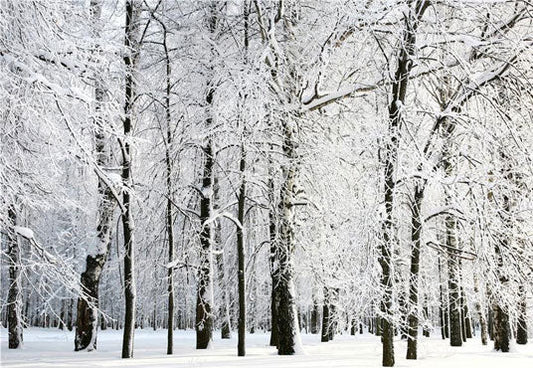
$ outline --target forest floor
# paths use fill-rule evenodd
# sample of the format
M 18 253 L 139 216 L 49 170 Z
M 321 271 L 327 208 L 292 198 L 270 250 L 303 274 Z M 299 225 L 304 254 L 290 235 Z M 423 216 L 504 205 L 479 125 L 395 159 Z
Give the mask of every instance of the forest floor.
M 305 354 L 296 356 L 277 356 L 274 348 L 268 346 L 268 333 L 247 334 L 247 357 L 236 357 L 236 334 L 229 340 L 220 340 L 218 333 L 211 349 L 200 351 L 194 349 L 195 339 L 194 331 L 175 331 L 175 353 L 171 356 L 166 355 L 166 330 L 136 330 L 134 358 L 125 360 L 120 359 L 122 331 L 105 330 L 98 333 L 98 352 L 73 352 L 73 332 L 65 332 L 55 329 L 45 329 L 33 328 L 24 330 L 24 347 L 17 350 L 7 350 L 7 331 L 3 327 L 0 331 L 1 348 L 0 363 L 2 367 L 24 368 L 69 367 L 81 368 L 90 367 L 144 367 L 148 368 L 171 367 L 253 367 L 322 368 L 345 367 L 356 368 L 381 366 L 381 346 L 379 338 L 369 334 L 352 336 L 346 335 L 337 336 L 333 342 L 321 343 L 318 335 L 301 335 Z M 459 348 L 453 348 L 446 342 L 437 337 L 421 338 L 419 345 L 419 361 L 409 361 L 405 359 L 406 341 L 395 341 L 396 355 L 396 367 L 458 368 L 462 367 L 475 368 L 505 367 L 520 368 L 533 368 L 533 343 L 524 346 L 513 345 L 510 353 L 493 352 L 491 345 L 482 347 L 479 337 L 475 337 Z

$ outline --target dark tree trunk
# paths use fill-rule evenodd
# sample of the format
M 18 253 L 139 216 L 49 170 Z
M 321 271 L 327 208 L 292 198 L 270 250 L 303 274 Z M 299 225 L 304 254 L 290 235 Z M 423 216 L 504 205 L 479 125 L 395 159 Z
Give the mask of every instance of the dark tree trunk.
M 293 256 L 295 245 L 295 207 L 298 164 L 297 161 L 295 129 L 289 122 L 283 121 L 284 136 L 283 151 L 288 160 L 286 164 L 282 165 L 283 181 L 280 195 L 279 218 L 280 222 L 279 239 L 276 243 L 277 247 L 275 254 L 279 267 L 277 280 L 276 297 L 276 305 L 278 333 L 278 355 L 293 355 L 296 351 L 296 346 L 299 340 L 299 329 L 295 302 L 294 287 L 294 266 Z
M 96 255 L 88 255 L 86 259 L 86 271 L 81 274 L 81 285 L 85 296 L 78 299 L 77 308 L 77 314 L 75 338 L 75 351 L 85 350 L 91 351 L 97 348 L 97 341 L 96 337 L 98 321 L 98 295 L 100 276 L 108 254 L 104 252 Z M 110 244 L 110 230 L 104 229 L 108 236 L 107 240 Z M 107 220 L 105 226 L 111 225 Z
M 241 146 L 241 156 L 239 164 L 239 170 L 241 177 L 241 182 L 238 195 L 238 211 L 237 215 L 240 226 L 237 227 L 237 243 L 238 277 L 238 298 L 239 306 L 238 329 L 238 356 L 245 356 L 246 312 L 246 294 L 245 271 L 245 256 L 244 233 L 245 202 L 246 198 L 246 180 L 245 176 L 246 162 L 246 149 L 244 144 L 244 140 L 246 132 L 246 127 L 244 125 Z M 248 4 L 246 0 L 243 7 L 244 25 L 244 36 L 245 62 L 247 57 L 249 44 L 248 33 L 249 23 Z M 253 325 L 251 330 L 254 331 Z
M 331 322 L 330 315 L 330 304 L 329 299 L 330 297 L 328 288 L 324 287 L 324 299 L 322 313 L 322 323 L 321 338 L 321 342 L 327 342 L 330 340 L 330 336 L 329 331 Z
M 509 352 L 510 334 L 510 330 L 509 317 L 507 311 L 503 310 L 500 305 L 496 303 L 493 307 L 494 323 L 493 329 L 494 333 L 494 350 L 504 352 Z
M 210 130 L 213 128 L 213 114 L 212 110 L 214 94 L 215 90 L 209 79 L 206 92 L 207 115 L 205 126 L 208 135 L 203 147 L 204 164 L 202 177 L 200 207 L 200 243 L 201 247 L 199 256 L 200 264 L 198 275 L 195 327 L 196 333 L 196 349 L 208 349 L 213 337 L 212 293 L 211 274 L 212 244 L 211 234 L 212 232 L 212 226 L 210 222 L 211 210 L 211 193 L 213 184 L 214 154 L 213 143 Z M 215 35 L 217 22 L 216 3 L 210 4 L 210 16 L 208 20 L 208 30 L 211 35 Z M 214 70 L 209 70 L 210 75 Z
M 394 347 L 393 343 L 394 333 L 394 328 L 392 324 L 392 290 L 391 273 L 392 251 L 393 245 L 392 241 L 393 221 L 392 217 L 393 207 L 394 186 L 395 181 L 393 173 L 394 169 L 394 161 L 396 158 L 398 139 L 396 136 L 396 132 L 398 125 L 398 116 L 392 120 L 391 131 L 393 135 L 391 144 L 387 144 L 387 155 L 385 161 L 385 195 L 386 217 L 384 228 L 384 240 L 381 246 L 381 252 L 379 262 L 382 268 L 381 285 L 384 291 L 380 307 L 384 317 L 380 322 L 377 329 L 382 335 L 382 365 L 386 367 L 390 367 L 394 366 Z M 398 110 L 395 115 L 399 114 Z
M 66 310 L 66 306 L 65 299 L 61 299 L 60 304 L 60 311 L 59 324 L 58 328 L 61 330 L 64 330 L 65 328 Z
M 70 297 L 67 311 L 67 315 L 66 326 L 69 331 L 72 331 L 74 326 L 73 325 L 73 313 L 74 303 L 74 299 L 71 298 Z
M 526 304 L 525 299 L 520 302 L 519 309 L 518 313 L 519 313 L 517 324 L 517 329 L 516 342 L 520 345 L 524 345 L 528 343 L 528 335 L 526 315 Z
M 475 306 L 476 311 L 478 315 L 480 325 L 481 333 L 481 339 L 482 345 L 487 345 L 488 341 L 487 340 L 487 323 L 486 319 L 485 314 L 483 311 L 482 305 L 480 301 L 476 301 Z M 474 292 L 477 296 L 478 299 L 482 297 L 481 296 L 479 292 L 479 283 L 478 279 L 476 275 L 474 275 Z
M 492 308 L 488 308 L 488 331 L 489 339 L 492 341 L 494 341 L 494 317 Z
M 439 304 L 439 320 L 440 324 L 441 336 L 443 340 L 446 339 L 446 336 L 444 320 L 445 316 L 444 315 L 444 309 L 442 306 L 442 304 Z
M 172 181 L 173 183 L 173 169 L 171 157 L 173 141 L 171 121 L 171 94 L 172 90 L 171 75 L 171 66 L 167 41 L 167 30 L 163 23 L 161 23 L 163 27 L 163 45 L 165 54 L 166 70 L 165 112 L 166 128 L 167 128 L 166 137 L 166 147 L 165 151 L 166 173 L 167 200 L 166 207 L 166 225 L 168 252 L 168 263 L 174 262 L 174 230 L 173 226 L 174 220 L 172 208 L 173 196 Z M 167 336 L 167 355 L 173 354 L 174 307 L 174 281 L 173 268 L 169 267 L 167 272 L 168 282 L 167 288 L 168 296 Z M 154 308 L 154 329 L 156 328 L 155 313 Z
M 424 301 L 423 314 L 425 321 L 427 321 L 429 320 L 429 310 L 428 305 L 427 294 Z M 426 322 L 426 323 L 423 328 L 423 336 L 428 337 L 430 337 L 430 330 Z
M 336 308 L 335 304 L 330 304 L 329 309 L 329 318 L 330 322 L 328 328 L 328 338 L 331 342 L 334 338 L 337 325 L 336 316 Z
M 399 143 L 399 134 L 403 118 L 401 107 L 405 102 L 408 83 L 411 70 L 413 66 L 412 58 L 415 52 L 416 34 L 419 22 L 429 3 L 423 0 L 411 1 L 407 2 L 411 11 L 405 15 L 405 28 L 403 32 L 403 45 L 398 56 L 398 62 L 392 86 L 392 97 L 389 107 L 389 138 L 385 147 L 383 160 L 384 170 L 384 191 L 385 217 L 383 225 L 383 240 L 379 262 L 382 269 L 381 285 L 383 290 L 383 295 L 381 303 L 381 310 L 384 317 L 382 323 L 383 332 L 382 341 L 383 350 L 382 355 L 382 365 L 387 367 L 394 366 L 394 347 L 393 343 L 394 333 L 392 310 L 392 278 L 391 269 L 394 235 L 393 211 L 395 188 L 395 168 L 397 160 L 397 154 Z
M 464 307 L 464 301 L 463 296 L 462 287 L 460 287 L 461 292 L 460 293 L 460 308 L 461 328 L 461 334 L 463 342 L 467 342 L 467 336 L 466 338 L 467 333 L 466 328 L 466 319 Z
M 124 328 L 122 350 L 122 358 L 133 358 L 134 333 L 136 318 L 135 304 L 136 298 L 136 290 L 134 268 L 134 225 L 131 196 L 133 188 L 132 171 L 132 153 L 131 149 L 132 119 L 135 96 L 135 84 L 133 75 L 138 52 L 136 42 L 137 21 L 136 17 L 138 10 L 133 0 L 127 0 L 126 5 L 125 49 L 130 51 L 125 52 L 124 61 L 126 74 L 123 128 L 124 138 L 121 143 L 122 153 L 122 182 L 124 188 L 122 194 L 122 218 L 124 249 L 124 276 L 125 310 Z
M 378 336 L 382 336 L 383 334 L 383 320 L 381 317 L 377 316 L 374 320 L 374 325 L 375 335 Z
M 448 318 L 445 297 L 443 290 L 442 277 L 442 272 L 441 259 L 440 254 L 437 254 L 438 275 L 439 281 L 439 318 L 441 329 L 441 335 L 443 340 L 448 337 Z
M 449 320 L 450 346 L 462 346 L 462 335 L 461 318 L 460 299 L 459 286 L 457 281 L 458 277 L 459 269 L 457 265 L 457 261 L 452 254 L 448 254 L 448 280 L 449 302 L 448 310 L 449 312 Z M 450 249 L 457 249 L 456 236 L 455 238 L 456 224 L 456 219 L 452 216 L 446 216 L 446 246 Z
M 269 167 L 268 193 L 271 206 L 269 210 L 269 230 L 270 250 L 269 261 L 271 277 L 271 325 L 270 346 L 278 346 L 278 331 L 277 308 L 277 296 L 276 298 L 279 270 L 276 263 L 277 235 L 277 225 L 276 206 L 274 206 L 275 200 L 274 171 L 272 162 L 270 162 Z
M 246 185 L 245 177 L 246 159 L 244 142 L 241 147 L 241 157 L 239 166 L 239 170 L 241 174 L 241 183 L 238 196 L 238 213 L 237 215 L 240 226 L 237 227 L 237 247 L 238 269 L 238 293 L 239 307 L 238 330 L 238 356 L 245 356 L 245 343 L 246 321 L 246 297 L 245 274 L 245 260 L 244 237 L 244 225 L 245 207 Z
M 15 228 L 17 219 L 14 207 L 10 206 L 8 210 L 7 249 L 7 258 L 9 266 L 9 276 L 8 281 L 9 283 L 7 312 L 8 328 L 8 349 L 16 349 L 21 347 L 23 339 L 22 318 L 22 305 L 20 285 L 20 267 L 21 263 L 20 254 L 20 249 Z
M 450 346 L 462 346 L 462 338 L 461 299 L 459 284 L 460 276 L 459 259 L 456 257 L 459 251 L 457 241 L 457 220 L 453 215 L 449 214 L 445 218 L 445 226 L 446 230 L 445 245 L 447 250 L 448 282 L 448 303 L 450 342 Z M 443 135 L 446 141 L 443 151 L 443 158 L 442 163 L 446 176 L 450 177 L 453 175 L 454 169 L 451 159 L 451 155 L 450 138 L 454 130 L 455 125 L 449 122 L 447 118 L 442 118 L 440 125 L 443 130 Z M 446 204 L 451 205 L 450 195 L 446 192 Z
M 311 327 L 310 330 L 311 334 L 317 334 L 319 330 L 319 315 L 320 315 L 319 311 L 319 307 L 316 302 L 315 300 L 313 303 L 313 307 L 311 311 L 311 319 L 310 323 Z
M 528 340 L 527 319 L 527 298 L 525 289 L 523 285 L 520 285 L 518 293 L 519 295 L 518 316 L 517 323 L 517 333 L 516 340 L 517 344 L 523 345 L 527 344 Z
M 418 314 L 418 293 L 420 253 L 422 224 L 420 211 L 424 193 L 424 188 L 416 184 L 414 192 L 414 199 L 412 205 L 411 243 L 411 260 L 409 284 L 409 299 L 408 332 L 409 336 L 407 346 L 407 359 L 417 359 L 417 346 L 419 321 Z
M 225 271 L 225 260 L 224 249 L 222 243 L 222 230 L 220 221 L 216 221 L 214 225 L 214 245 L 216 248 L 216 255 L 217 281 L 220 292 L 220 303 L 218 315 L 219 315 L 221 332 L 221 339 L 230 339 L 231 337 L 229 306 L 229 294 Z M 218 177 L 214 173 L 213 186 L 213 209 L 218 212 L 220 205 Z
M 494 324 L 493 328 L 494 342 L 494 348 L 496 351 L 509 352 L 510 335 L 511 333 L 508 311 L 503 307 L 503 303 L 497 299 L 495 294 L 493 305 L 493 316 Z M 495 246 L 495 251 L 498 267 L 497 271 L 501 286 L 505 288 L 508 284 L 509 280 L 503 268 L 504 266 L 504 261 L 502 253 L 502 249 L 507 249 L 510 241 L 508 233 L 502 233 L 499 240 L 501 242 Z M 503 221 L 507 226 L 508 224 L 509 232 L 511 227 L 510 214 L 511 206 L 510 199 L 507 195 L 503 195 L 503 211 L 499 214 L 503 217 Z M 488 198 L 492 199 L 492 193 L 490 193 Z
M 78 298 L 77 309 L 75 339 L 75 351 L 85 350 L 90 351 L 97 348 L 97 333 L 99 298 L 99 286 L 101 275 L 109 254 L 111 243 L 113 215 L 116 202 L 111 190 L 100 176 L 98 182 L 98 216 L 97 231 L 98 245 L 94 252 L 87 255 L 85 269 L 81 276 L 81 286 L 84 296 Z M 95 100 L 95 123 L 96 127 L 95 140 L 95 151 L 97 164 L 100 170 L 110 166 L 110 156 L 106 131 L 106 123 L 102 117 L 102 106 L 104 102 L 105 91 L 102 86 L 102 81 L 96 75 Z M 97 1 L 91 1 L 90 13 L 95 29 L 95 36 L 99 38 L 100 32 L 98 25 L 101 15 L 101 3 Z
M 464 292 L 464 288 L 461 285 L 461 296 L 462 314 L 463 336 L 463 340 L 465 343 L 467 338 L 472 338 L 472 328 L 470 319 L 469 314 L 467 301 L 466 296 Z
M 222 247 L 219 245 L 221 244 L 220 231 L 221 231 L 219 222 L 215 226 L 215 242 L 218 248 L 218 251 L 216 259 L 218 271 L 218 283 L 221 291 L 220 298 L 220 307 L 219 314 L 221 321 L 220 325 L 221 331 L 221 339 L 230 339 L 231 337 L 230 321 L 229 308 L 229 298 L 225 276 L 225 259 Z
M 206 349 L 212 340 L 213 320 L 211 308 L 210 292 L 211 284 L 210 266 L 211 260 L 211 224 L 209 223 L 210 215 L 211 199 L 209 194 L 202 194 L 200 202 L 200 212 L 201 230 L 200 234 L 201 250 L 200 258 L 201 264 L 199 271 L 197 286 L 196 320 L 195 324 L 196 334 L 196 349 Z M 204 149 L 204 169 L 202 183 L 202 193 L 208 193 L 212 185 L 212 178 L 214 162 L 213 157 L 213 149 L 211 139 L 209 139 Z M 207 98 L 208 103 L 212 104 L 213 91 L 209 90 Z M 207 126 L 211 126 L 212 118 L 208 118 Z

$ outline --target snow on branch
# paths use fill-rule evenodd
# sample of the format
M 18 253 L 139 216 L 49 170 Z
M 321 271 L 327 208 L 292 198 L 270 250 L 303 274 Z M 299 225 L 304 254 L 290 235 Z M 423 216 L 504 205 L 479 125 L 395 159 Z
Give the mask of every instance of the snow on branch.
M 15 233 L 21 236 L 26 239 L 30 240 L 34 239 L 34 231 L 26 227 L 15 226 L 14 229 Z

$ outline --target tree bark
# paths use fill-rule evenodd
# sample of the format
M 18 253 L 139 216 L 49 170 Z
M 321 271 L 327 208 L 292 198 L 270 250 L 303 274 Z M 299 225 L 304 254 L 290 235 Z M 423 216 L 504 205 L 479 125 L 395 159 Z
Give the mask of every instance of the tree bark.
M 382 358 L 382 365 L 387 367 L 394 366 L 394 327 L 392 323 L 392 276 L 391 272 L 392 254 L 394 246 L 393 235 L 394 229 L 393 212 L 395 185 L 395 177 L 394 173 L 397 159 L 397 153 L 399 145 L 399 134 L 403 118 L 402 113 L 402 107 L 405 102 L 409 78 L 413 65 L 413 57 L 415 52 L 416 32 L 420 21 L 428 5 L 425 0 L 408 1 L 409 13 L 405 15 L 405 28 L 403 32 L 403 46 L 399 53 L 397 67 L 392 86 L 392 99 L 389 106 L 389 138 L 386 143 L 383 163 L 384 167 L 384 190 L 385 218 L 383 224 L 383 241 L 381 245 L 381 252 L 379 262 L 382 269 L 381 285 L 383 290 L 383 295 L 381 303 L 381 310 L 383 315 Z
M 464 288 L 461 286 L 460 291 L 461 289 L 461 312 L 462 316 L 463 334 L 463 342 L 466 342 L 468 338 L 472 338 L 472 333 L 471 324 L 469 316 L 467 301 L 466 296 L 464 292 Z
M 459 270 L 457 263 L 457 261 L 452 254 L 448 254 L 448 281 L 449 303 L 448 308 L 450 325 L 449 329 L 451 346 L 462 346 L 462 333 L 461 320 L 460 301 L 459 286 L 457 281 Z M 457 249 L 456 233 L 456 220 L 453 216 L 449 215 L 445 218 L 446 228 L 446 246 L 450 249 Z
M 313 307 L 311 311 L 311 317 L 310 326 L 311 324 L 310 330 L 311 334 L 317 334 L 319 329 L 319 308 L 316 302 L 317 301 L 313 301 Z
M 111 243 L 113 216 L 116 201 L 112 194 L 111 188 L 99 176 L 98 181 L 98 209 L 97 238 L 98 244 L 95 250 L 87 255 L 85 269 L 81 276 L 81 286 L 84 296 L 78 298 L 75 337 L 75 351 L 85 350 L 90 351 L 97 349 L 97 333 L 99 298 L 99 286 L 101 275 L 109 254 Z M 104 102 L 105 94 L 100 75 L 95 75 L 95 101 L 94 120 L 96 128 L 95 137 L 95 148 L 96 162 L 99 168 L 110 167 L 110 156 L 106 131 L 106 123 L 102 115 L 102 107 Z M 100 37 L 101 2 L 97 0 L 92 0 L 90 4 L 90 15 L 94 30 L 94 37 Z M 100 45 L 95 45 L 98 50 Z
M 495 303 L 493 306 L 494 338 L 494 350 L 504 352 L 509 352 L 510 334 L 510 330 L 509 317 L 507 311 L 503 310 L 499 303 Z
M 269 231 L 270 249 L 269 262 L 271 278 L 271 323 L 270 346 L 278 346 L 278 331 L 277 308 L 277 298 L 276 296 L 279 271 L 278 264 L 276 261 L 277 237 L 277 221 L 275 201 L 275 193 L 273 164 L 271 161 L 269 164 L 268 195 L 271 206 L 269 209 Z
M 196 320 L 195 324 L 196 334 L 196 349 L 206 349 L 212 340 L 213 320 L 212 314 L 211 287 L 211 224 L 208 222 L 211 214 L 211 199 L 209 194 L 212 184 L 212 173 L 214 164 L 213 155 L 213 150 L 211 138 L 209 138 L 207 144 L 203 147 L 205 160 L 202 184 L 202 196 L 200 202 L 200 218 L 201 224 L 200 241 L 201 245 L 200 256 L 200 263 L 197 287 Z M 207 98 L 208 103 L 212 103 L 213 92 L 209 90 Z M 212 118 L 209 116 L 207 123 L 210 127 Z
M 239 166 L 239 170 L 241 175 L 241 183 L 238 196 L 238 219 L 240 226 L 237 227 L 237 247 L 238 269 L 238 291 L 239 307 L 238 330 L 238 356 L 245 356 L 245 343 L 246 321 L 246 295 L 245 272 L 245 260 L 244 237 L 244 225 L 245 207 L 246 185 L 245 175 L 246 161 L 246 153 L 244 143 L 241 144 L 241 157 Z
M 322 321 L 321 338 L 321 342 L 327 342 L 330 340 L 329 327 L 331 323 L 330 314 L 330 300 L 329 302 L 330 295 L 328 287 L 324 287 L 324 298 L 322 310 Z
M 222 248 L 219 247 L 216 260 L 217 264 L 218 272 L 218 283 L 221 290 L 220 301 L 220 307 L 219 314 L 221 321 L 220 327 L 221 329 L 221 339 L 230 339 L 231 337 L 230 321 L 229 308 L 229 297 L 227 289 L 227 284 L 225 274 L 225 263 L 224 256 L 222 252 Z M 215 242 L 220 245 L 220 242 L 216 240 L 220 231 L 220 226 L 217 224 L 215 228 Z
M 507 227 L 506 231 L 499 234 L 498 243 L 495 244 L 495 253 L 496 261 L 498 266 L 496 271 L 502 288 L 507 288 L 509 279 L 504 270 L 504 259 L 502 254 L 502 250 L 507 249 L 510 241 L 510 236 L 508 232 L 512 231 L 511 214 L 511 202 L 508 194 L 503 194 L 503 208 L 501 208 L 500 214 L 502 221 Z M 508 312 L 505 308 L 501 300 L 498 300 L 498 295 L 493 295 L 493 324 L 494 348 L 496 351 L 509 352 L 510 336 L 511 332 Z M 511 173 L 507 170 L 503 172 L 504 177 L 511 178 Z M 494 194 L 491 190 L 489 193 L 489 200 L 494 201 Z M 501 154 L 502 158 L 506 159 L 502 152 Z
M 481 339 L 482 345 L 487 345 L 488 341 L 486 340 L 488 339 L 487 334 L 488 333 L 487 328 L 487 322 L 484 311 L 483 310 L 481 302 L 478 300 L 475 304 L 475 308 L 479 318 L 481 333 Z M 475 273 L 474 276 L 474 293 L 478 295 L 476 296 L 481 299 L 481 296 L 479 290 L 479 283 L 478 278 Z
M 421 208 L 424 192 L 424 187 L 417 184 L 414 191 L 414 197 L 412 205 L 411 243 L 411 261 L 409 283 L 409 303 L 410 305 L 408 319 L 408 335 L 407 354 L 406 359 L 417 359 L 417 346 L 419 321 L 418 316 L 418 293 L 420 253 L 422 221 L 421 220 Z
M 283 125 L 284 137 L 283 150 L 288 162 L 281 166 L 284 180 L 281 188 L 279 212 L 280 220 L 279 240 L 276 244 L 276 261 L 279 267 L 278 272 L 276 293 L 277 305 L 278 351 L 278 355 L 293 355 L 296 351 L 296 346 L 299 342 L 299 330 L 295 300 L 294 279 L 294 263 L 293 256 L 295 245 L 295 207 L 298 163 L 297 162 L 295 128 L 292 123 L 284 120 Z
M 210 85 L 213 81 L 209 79 L 206 93 L 207 115 L 205 123 L 208 135 L 202 148 L 204 157 L 204 163 L 201 192 L 200 207 L 200 241 L 201 245 L 200 254 L 200 263 L 197 286 L 196 319 L 195 318 L 196 340 L 196 349 L 204 349 L 208 348 L 212 340 L 213 327 L 212 300 L 213 295 L 212 291 L 211 276 L 212 250 L 212 226 L 210 222 L 211 210 L 212 203 L 211 198 L 213 187 L 214 151 L 212 138 L 209 131 L 213 126 L 213 118 L 212 111 L 214 92 L 214 87 Z M 208 21 L 209 32 L 214 35 L 216 31 L 217 20 L 216 3 L 210 4 L 210 15 Z M 211 75 L 214 70 L 208 70 Z
M 122 358 L 133 358 L 134 333 L 136 318 L 135 304 L 136 298 L 134 251 L 135 246 L 134 239 L 134 225 L 131 196 L 133 191 L 132 168 L 132 157 L 131 144 L 133 112 L 135 97 L 134 71 L 138 52 L 135 38 L 137 29 L 137 12 L 135 0 L 128 0 L 126 3 L 125 50 L 124 62 L 126 74 L 124 115 L 123 124 L 123 138 L 121 142 L 122 154 L 122 181 L 123 185 L 122 198 L 122 218 L 124 249 L 124 276 L 125 310 L 124 328 L 122 348 Z
M 520 345 L 525 345 L 528 341 L 527 318 L 527 297 L 524 285 L 520 285 L 518 290 L 519 302 L 518 308 L 517 331 L 516 342 Z
M 174 262 L 174 230 L 173 226 L 174 218 L 172 208 L 173 190 L 172 186 L 173 174 L 173 168 L 171 159 L 173 139 L 172 135 L 171 116 L 171 74 L 171 67 L 167 43 L 167 32 L 165 26 L 164 31 L 164 39 L 163 43 L 164 47 L 166 64 L 166 82 L 165 105 L 165 113 L 167 129 L 166 140 L 166 148 L 165 152 L 166 170 L 167 202 L 166 207 L 166 225 L 168 248 L 168 262 Z M 168 300 L 167 345 L 167 355 L 173 354 L 173 341 L 174 319 L 174 286 L 173 267 L 168 267 Z
M 229 306 L 229 299 L 228 284 L 226 279 L 224 250 L 222 244 L 221 221 L 217 221 L 214 226 L 214 243 L 216 247 L 216 259 L 218 284 L 220 291 L 220 302 L 219 313 L 221 333 L 221 339 L 230 339 L 231 337 Z M 213 192 L 214 200 L 213 207 L 216 212 L 219 208 L 219 186 L 217 177 L 215 174 L 213 184 Z
M 445 218 L 445 243 L 447 251 L 448 283 L 448 304 L 449 324 L 450 346 L 462 346 L 462 334 L 461 301 L 459 283 L 461 270 L 459 266 L 459 262 L 456 256 L 458 251 L 457 236 L 457 219 L 452 214 L 447 214 Z M 445 144 L 443 148 L 443 152 L 442 166 L 447 177 L 453 176 L 454 168 L 451 159 L 451 137 L 456 125 L 450 122 L 443 116 L 439 125 L 442 127 Z M 445 197 L 446 205 L 451 205 L 450 193 L 445 193 Z
M 245 208 L 246 194 L 246 179 L 245 175 L 246 163 L 246 149 L 244 141 L 246 133 L 246 126 L 243 126 L 243 134 L 241 138 L 241 156 L 239 164 L 239 170 L 241 177 L 241 181 L 238 196 L 238 211 L 237 215 L 240 226 L 237 227 L 237 249 L 238 271 L 238 295 L 239 307 L 238 330 L 238 356 L 245 356 L 246 312 L 246 294 L 245 271 L 245 256 L 244 233 Z M 244 24 L 244 48 L 245 62 L 247 61 L 249 41 L 248 37 L 249 23 L 248 4 L 245 0 L 243 8 Z M 246 99 L 245 95 L 242 99 Z
M 7 244 L 7 257 L 9 268 L 9 276 L 8 281 L 9 283 L 7 312 L 8 328 L 8 349 L 16 349 L 21 347 L 23 339 L 22 318 L 22 305 L 20 285 L 20 264 L 21 266 L 20 250 L 17 233 L 15 229 L 17 218 L 15 210 L 13 206 L 8 206 L 8 213 Z

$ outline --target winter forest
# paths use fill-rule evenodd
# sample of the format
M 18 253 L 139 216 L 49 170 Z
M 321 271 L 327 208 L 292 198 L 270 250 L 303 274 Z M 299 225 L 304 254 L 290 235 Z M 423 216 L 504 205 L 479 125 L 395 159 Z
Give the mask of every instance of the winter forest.
M 72 366 L 217 367 L 253 366 L 292 367 L 429 367 L 532 366 L 533 346 L 527 342 L 533 326 L 533 3 L 529 0 L 196 0 L 0 0 L 0 98 L 1 364 L 10 367 Z

